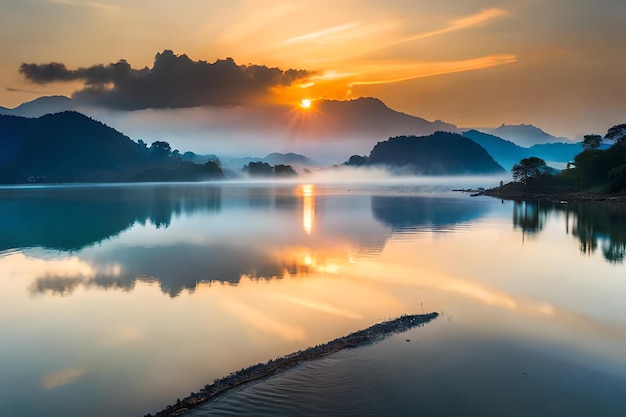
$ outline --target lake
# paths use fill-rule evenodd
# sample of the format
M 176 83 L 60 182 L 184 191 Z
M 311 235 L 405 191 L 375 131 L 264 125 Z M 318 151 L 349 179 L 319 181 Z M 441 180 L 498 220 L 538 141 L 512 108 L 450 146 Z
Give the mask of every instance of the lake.
M 233 415 L 278 416 L 336 415 L 341 416 L 441 415 L 486 416 L 625 416 L 626 409 L 626 206 L 618 204 L 568 204 L 511 202 L 450 191 L 454 185 L 408 180 L 392 183 L 216 183 L 5 187 L 0 189 L 0 417 L 141 416 L 155 412 L 230 372 L 327 341 L 398 315 L 439 312 L 439 319 L 374 345 L 343 351 L 233 391 L 189 414 L 195 416 Z

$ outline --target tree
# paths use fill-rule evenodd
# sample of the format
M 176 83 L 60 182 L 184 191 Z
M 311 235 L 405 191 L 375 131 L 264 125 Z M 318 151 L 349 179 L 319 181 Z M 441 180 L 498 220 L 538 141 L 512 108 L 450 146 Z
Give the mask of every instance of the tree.
M 250 162 L 248 165 L 244 166 L 244 170 L 247 171 L 250 176 L 264 176 L 266 177 L 273 176 L 274 171 L 272 166 L 265 162 Z
M 347 162 L 346 165 L 353 166 L 363 166 L 368 164 L 370 159 L 366 156 L 352 155 Z
M 546 163 L 542 158 L 534 157 L 525 158 L 521 160 L 518 164 L 514 164 L 512 168 L 512 174 L 514 181 L 518 181 L 524 184 L 528 183 L 529 178 L 535 178 L 547 172 L 547 167 Z
M 608 139 L 614 141 L 614 145 L 621 146 L 626 144 L 626 124 L 620 124 L 612 127 L 608 130 L 606 136 L 605 134 L 605 139 Z
M 212 178 L 219 178 L 223 177 L 223 172 L 221 168 L 221 165 L 219 161 L 208 161 L 203 165 L 203 169 L 206 174 L 207 174 Z
M 588 134 L 590 135 L 585 135 L 582 144 L 584 150 L 592 150 L 599 149 L 603 139 L 600 135 L 594 134 Z
M 171 147 L 169 143 L 164 141 L 156 141 L 151 144 L 150 150 L 152 155 L 156 157 L 166 157 L 170 156 L 171 152 Z
M 608 178 L 612 191 L 618 191 L 626 189 L 626 162 L 612 169 L 608 173 Z
M 293 169 L 291 165 L 288 165 L 278 164 L 274 166 L 274 172 L 275 176 L 283 177 L 287 177 L 298 176 L 297 172 Z

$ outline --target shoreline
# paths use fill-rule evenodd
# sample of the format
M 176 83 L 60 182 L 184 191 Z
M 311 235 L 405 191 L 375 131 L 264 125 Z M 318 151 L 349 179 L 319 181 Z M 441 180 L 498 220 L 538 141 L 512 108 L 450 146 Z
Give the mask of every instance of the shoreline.
M 416 327 L 421 326 L 438 317 L 438 313 L 434 312 L 429 314 L 413 315 L 404 315 L 394 319 L 376 324 L 369 327 L 338 338 L 321 345 L 307 348 L 264 363 L 260 363 L 232 373 L 225 377 L 217 379 L 211 384 L 207 385 L 196 393 L 192 393 L 187 397 L 154 414 L 147 414 L 143 417 L 172 417 L 179 416 L 212 400 L 231 389 L 256 380 L 263 379 L 294 367 L 303 362 L 318 359 L 347 348 L 354 348 L 376 343 L 393 334 L 402 333 Z
M 626 203 L 626 195 L 605 194 L 590 192 L 546 192 L 526 190 L 520 187 L 513 187 L 510 183 L 501 187 L 496 187 L 484 190 L 471 190 L 476 192 L 471 196 L 487 196 L 506 200 L 521 201 L 540 201 L 558 203 L 581 202 L 598 202 L 621 203 Z

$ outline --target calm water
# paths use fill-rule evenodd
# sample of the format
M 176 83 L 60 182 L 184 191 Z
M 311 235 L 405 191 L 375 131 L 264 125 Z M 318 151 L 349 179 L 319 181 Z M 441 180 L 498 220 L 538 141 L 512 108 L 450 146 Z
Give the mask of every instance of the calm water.
M 406 182 L 398 185 L 194 184 L 12 188 L 0 189 L 0 417 L 144 416 L 235 370 L 322 342 L 404 313 L 439 311 L 442 317 L 427 325 L 368 347 L 342 352 L 232 392 L 189 415 L 294 416 L 328 415 L 365 416 L 421 415 L 501 416 L 505 415 L 626 416 L 626 210 L 625 206 L 501 202 L 494 199 L 425 188 Z

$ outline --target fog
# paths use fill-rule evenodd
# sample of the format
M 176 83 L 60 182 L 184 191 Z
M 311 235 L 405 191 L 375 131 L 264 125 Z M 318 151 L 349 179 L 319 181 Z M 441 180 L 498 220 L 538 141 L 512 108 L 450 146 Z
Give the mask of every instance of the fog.
M 358 191 L 360 187 L 378 186 L 383 190 L 394 193 L 399 192 L 415 192 L 418 188 L 420 192 L 433 192 L 459 190 L 475 190 L 479 188 L 492 188 L 499 185 L 500 181 L 507 182 L 511 181 L 511 173 L 506 173 L 487 175 L 429 176 L 413 175 L 398 175 L 383 167 L 359 167 L 335 166 L 326 168 L 300 170 L 299 176 L 286 179 L 264 179 L 246 177 L 225 181 L 231 183 L 259 184 L 263 183 L 286 184 L 303 184 L 334 185 L 348 188 L 352 191 Z
M 273 152 L 286 153 L 292 152 L 305 155 L 323 164 L 343 163 L 353 154 L 367 155 L 375 144 L 389 138 L 373 133 L 363 133 L 356 129 L 352 132 L 334 128 L 325 123 L 326 116 L 305 114 L 301 111 L 282 106 L 262 107 L 199 107 L 184 109 L 146 110 L 124 112 L 90 108 L 82 111 L 125 134 L 135 141 L 141 139 L 149 144 L 157 140 L 168 141 L 173 149 L 177 149 L 182 153 L 189 151 L 199 154 L 213 154 L 223 157 L 263 157 Z

